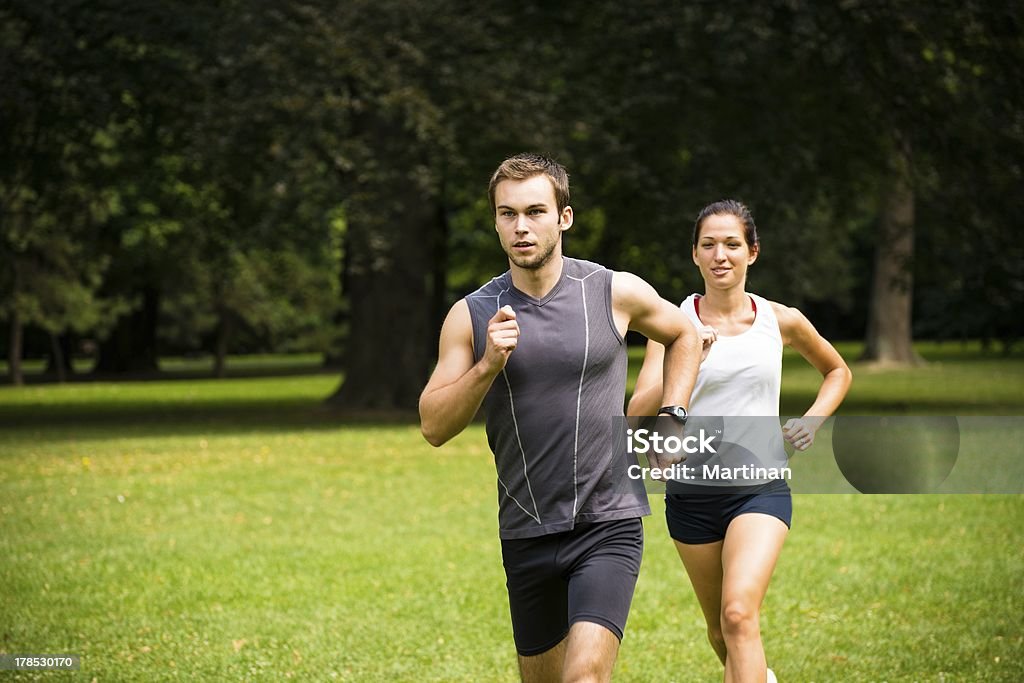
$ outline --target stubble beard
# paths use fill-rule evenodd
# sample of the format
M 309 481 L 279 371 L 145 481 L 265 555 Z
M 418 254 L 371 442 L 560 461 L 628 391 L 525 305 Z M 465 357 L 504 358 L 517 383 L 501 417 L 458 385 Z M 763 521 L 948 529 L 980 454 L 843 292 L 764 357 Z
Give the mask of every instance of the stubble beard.
M 509 250 L 506 252 L 511 262 L 518 267 L 527 270 L 536 270 L 541 268 L 547 264 L 552 258 L 557 242 L 550 243 L 544 251 L 532 257 L 528 258 L 521 257 L 516 255 Z

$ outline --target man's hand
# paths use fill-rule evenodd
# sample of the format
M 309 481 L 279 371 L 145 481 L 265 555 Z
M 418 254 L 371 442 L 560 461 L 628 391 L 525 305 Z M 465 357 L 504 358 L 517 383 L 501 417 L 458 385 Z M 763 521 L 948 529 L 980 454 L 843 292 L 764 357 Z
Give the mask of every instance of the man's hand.
M 671 417 L 665 416 L 659 416 L 654 419 L 655 424 L 654 433 L 659 436 L 660 449 L 653 444 L 646 457 L 651 467 L 666 470 L 677 464 L 683 463 L 687 458 L 686 452 L 681 449 L 670 453 L 665 446 L 665 440 L 672 436 L 681 444 L 686 435 L 687 427 Z M 664 478 L 651 475 L 653 479 L 660 480 Z
M 510 306 L 505 305 L 488 321 L 486 346 L 483 359 L 487 366 L 496 374 L 504 368 L 511 354 L 517 346 L 520 331 L 516 318 L 516 313 Z
M 670 469 L 674 465 L 683 463 L 686 459 L 686 454 L 682 453 L 678 453 L 656 452 L 652 450 L 646 456 L 650 467 L 662 470 Z M 659 480 L 663 477 L 657 477 L 652 475 L 652 479 Z

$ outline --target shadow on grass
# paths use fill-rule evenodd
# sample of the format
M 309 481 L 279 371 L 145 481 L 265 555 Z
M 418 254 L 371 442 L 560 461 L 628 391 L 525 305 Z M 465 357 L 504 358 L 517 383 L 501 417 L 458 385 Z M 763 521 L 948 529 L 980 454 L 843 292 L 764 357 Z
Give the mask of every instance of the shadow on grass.
M 216 378 L 209 369 L 174 369 L 127 373 L 78 372 L 67 375 L 65 384 L 85 384 L 97 382 L 138 383 L 157 381 L 193 381 L 198 380 L 270 378 L 292 376 L 336 375 L 341 373 L 341 368 L 318 365 L 279 364 L 269 364 L 234 367 L 228 367 L 223 378 Z M 32 386 L 42 385 L 59 386 L 56 375 L 48 372 L 28 372 L 23 375 L 24 384 Z M 2 378 L 6 384 L 10 383 L 9 375 Z
M 95 392 L 85 389 L 97 378 L 92 375 L 77 376 L 66 391 L 53 384 L 39 389 L 0 391 L 0 440 L 59 440 L 88 438 L 177 436 L 195 434 L 265 433 L 298 430 L 332 431 L 353 427 L 414 427 L 419 423 L 416 411 L 343 411 L 325 401 L 341 379 L 340 372 L 319 365 L 270 361 L 248 367 L 237 367 L 229 372 L 228 384 L 210 380 L 208 372 L 182 368 L 149 375 L 118 376 L 110 391 L 99 381 Z M 912 414 L 951 415 L 1021 415 L 1023 396 L 1013 388 L 1024 367 L 1020 361 L 992 363 L 990 357 L 981 362 L 973 359 L 955 365 L 977 371 L 967 375 L 962 369 L 948 377 L 940 365 L 921 375 L 921 384 L 915 379 L 913 392 L 902 385 L 891 391 L 885 373 L 864 382 L 845 399 L 840 412 L 847 415 Z M 781 414 L 800 415 L 815 400 L 815 390 L 793 387 L 782 393 Z M 313 390 L 298 390 L 287 382 L 287 377 L 311 378 L 300 383 Z M 232 385 L 231 379 L 275 378 L 268 382 L 243 382 Z M 951 358 L 971 355 L 951 346 L 947 351 Z M 170 383 L 152 388 L 139 386 L 154 379 Z M 198 381 L 195 390 L 178 380 Z M 952 382 L 958 390 L 949 390 Z
M 873 396 L 862 398 L 848 396 L 843 402 L 839 413 L 847 415 L 947 415 L 952 416 L 981 415 L 988 416 L 1019 415 L 1021 410 L 1019 402 L 984 401 L 974 402 L 952 396 L 917 397 L 912 400 L 883 399 Z M 802 415 L 817 397 L 814 393 L 799 394 L 791 393 L 782 399 L 780 407 L 780 415 Z
M 0 405 L 0 438 L 20 434 L 29 434 L 43 438 L 74 438 L 87 435 L 136 435 L 169 436 L 193 433 L 275 432 L 293 430 L 329 431 L 351 427 L 370 428 L 375 427 L 418 426 L 418 414 L 414 411 L 345 411 L 326 403 L 325 399 L 253 397 L 203 401 L 199 402 L 171 401 L 106 400 L 98 403 L 55 402 Z M 841 411 L 847 415 L 909 414 L 957 415 L 976 414 L 1016 414 L 1016 407 L 989 404 L 973 407 L 953 398 L 937 397 L 928 400 L 902 401 L 846 400 Z M 781 406 L 783 415 L 801 414 L 814 399 L 814 395 L 786 395 Z
M 343 411 L 324 402 L 306 399 L 262 399 L 254 398 L 203 402 L 199 404 L 167 402 L 107 401 L 97 404 L 50 403 L 44 404 L 0 405 L 0 439 L 27 436 L 45 439 L 150 435 L 154 437 L 185 435 L 193 433 L 215 434 L 276 432 L 299 430 L 329 431 L 355 427 L 363 428 L 407 426 L 418 425 L 418 415 L 413 411 Z
M 26 441 L 55 442 L 118 438 L 158 438 L 197 435 L 269 434 L 284 432 L 343 432 L 347 429 L 369 430 L 419 427 L 416 412 L 368 411 L 357 413 L 342 411 L 323 402 L 295 399 L 291 400 L 237 400 L 208 403 L 202 405 L 170 404 L 108 403 L 97 405 L 0 406 L 0 444 Z M 934 400 L 926 403 L 851 401 L 844 405 L 842 412 L 848 415 L 1007 415 L 1020 414 L 1016 406 L 966 406 L 961 402 Z M 783 401 L 782 415 L 799 415 L 809 403 L 805 400 Z M 4 448 L 0 447 L 0 460 L 4 457 Z

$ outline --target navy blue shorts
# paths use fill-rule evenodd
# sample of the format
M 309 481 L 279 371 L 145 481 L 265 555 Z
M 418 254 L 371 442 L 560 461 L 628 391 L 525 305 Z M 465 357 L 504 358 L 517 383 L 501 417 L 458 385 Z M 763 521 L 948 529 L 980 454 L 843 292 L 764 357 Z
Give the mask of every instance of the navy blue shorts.
M 643 549 L 643 527 L 639 517 L 619 520 L 578 524 L 573 530 L 533 538 L 502 540 L 501 544 L 516 648 L 521 657 L 539 655 L 555 646 L 565 638 L 571 625 L 579 621 L 593 622 L 608 628 L 621 640 L 640 567 Z
M 702 544 L 724 540 L 727 527 L 737 516 L 747 513 L 762 513 L 776 517 L 790 527 L 792 519 L 792 496 L 788 485 L 780 480 L 759 487 L 754 491 L 736 493 L 723 488 L 718 492 L 708 492 L 712 487 L 693 487 L 702 492 L 672 493 L 666 494 L 666 519 L 670 535 L 674 540 L 688 544 Z

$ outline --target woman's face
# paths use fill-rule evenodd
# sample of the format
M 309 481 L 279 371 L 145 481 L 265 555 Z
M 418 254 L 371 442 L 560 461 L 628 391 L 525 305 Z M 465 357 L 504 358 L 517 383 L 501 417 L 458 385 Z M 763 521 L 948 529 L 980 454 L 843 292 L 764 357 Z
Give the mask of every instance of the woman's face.
M 739 218 L 730 214 L 718 215 L 713 214 L 705 218 L 701 226 L 698 241 L 693 250 L 693 260 L 700 270 L 707 287 L 726 289 L 744 285 L 748 266 L 756 260 L 758 250 L 750 248 L 746 241 L 743 223 Z

